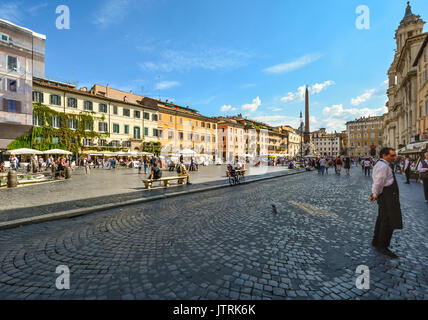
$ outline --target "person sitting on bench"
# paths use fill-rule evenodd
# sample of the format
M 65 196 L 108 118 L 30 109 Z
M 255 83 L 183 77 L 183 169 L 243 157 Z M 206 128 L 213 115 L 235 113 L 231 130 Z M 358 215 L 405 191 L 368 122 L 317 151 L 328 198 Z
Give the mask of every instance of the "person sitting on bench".
M 157 165 L 157 162 L 152 162 L 152 165 L 151 174 L 149 178 L 149 179 L 153 180 L 157 180 L 162 178 L 162 173 L 160 169 Z
M 187 177 L 187 185 L 191 185 L 190 180 L 190 175 L 187 171 L 186 167 L 183 160 L 181 160 L 179 165 L 178 166 L 177 173 L 178 173 L 180 177 L 185 176 Z

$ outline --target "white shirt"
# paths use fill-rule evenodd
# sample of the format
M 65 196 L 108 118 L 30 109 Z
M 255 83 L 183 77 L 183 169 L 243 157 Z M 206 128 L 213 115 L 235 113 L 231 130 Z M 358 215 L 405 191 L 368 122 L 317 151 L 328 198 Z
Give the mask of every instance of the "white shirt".
M 410 164 L 410 163 L 409 159 L 406 159 L 405 162 L 404 166 L 404 170 L 406 170 Z
M 390 186 L 394 183 L 394 179 L 393 172 L 390 166 L 384 159 L 378 161 L 373 170 L 372 178 L 373 180 L 372 191 L 373 195 L 377 198 L 380 194 L 382 194 L 384 187 Z
M 325 159 L 321 159 L 320 162 L 320 166 L 326 166 L 326 160 Z
M 369 160 L 365 160 L 367 161 L 364 161 L 364 166 L 366 167 L 370 167 L 371 166 L 371 162 Z
M 428 160 L 425 159 L 421 161 L 418 166 L 418 172 L 424 172 L 428 171 L 428 169 L 423 167 L 422 162 L 423 161 L 427 164 L 428 164 Z

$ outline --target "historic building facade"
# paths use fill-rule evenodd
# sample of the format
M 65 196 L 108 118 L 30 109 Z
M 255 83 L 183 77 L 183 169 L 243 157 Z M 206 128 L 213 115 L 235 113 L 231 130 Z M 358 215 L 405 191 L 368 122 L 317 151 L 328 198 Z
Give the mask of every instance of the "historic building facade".
M 417 15 L 413 14 L 409 3 L 404 17 L 395 33 L 396 49 L 394 59 L 388 71 L 388 76 L 389 86 L 387 92 L 388 98 L 387 107 L 388 111 L 384 118 L 383 128 L 384 138 L 384 145 L 398 149 L 414 141 L 417 134 L 418 98 L 418 89 L 417 66 L 414 65 L 415 59 L 427 34 L 422 32 L 425 22 Z
M 365 117 L 352 121 L 346 123 L 347 131 L 347 142 L 348 150 L 347 155 L 355 157 L 356 156 L 370 156 L 379 155 L 379 151 L 383 146 L 383 116 L 378 116 L 376 117 Z
M 322 128 L 319 130 L 311 133 L 312 137 L 312 142 L 315 146 L 319 154 L 323 156 L 335 157 L 339 155 L 342 155 L 343 151 L 342 146 L 342 133 L 327 133 L 325 128 Z
M 413 66 L 417 68 L 417 83 L 418 87 L 417 94 L 417 105 L 418 107 L 416 116 L 417 128 L 415 140 L 418 141 L 428 141 L 428 74 L 428 57 L 427 59 L 428 51 L 428 35 L 427 35 L 417 55 Z
M 93 115 L 94 119 L 93 123 L 88 125 L 88 129 L 100 133 L 104 134 L 108 137 L 100 139 L 84 139 L 83 146 L 87 148 L 111 148 L 124 149 L 134 151 L 143 151 L 143 142 L 149 137 L 151 142 L 154 138 L 158 140 L 156 131 L 151 130 L 157 130 L 157 121 L 151 117 L 158 114 L 158 108 L 141 104 L 107 97 L 92 90 L 90 92 L 85 88 L 78 89 L 73 85 L 42 79 L 35 78 L 33 81 L 33 102 L 42 104 L 58 112 L 73 115 L 85 114 L 86 113 Z M 55 119 L 52 123 L 54 128 L 61 128 L 63 125 L 72 130 L 77 128 L 78 124 L 72 121 L 68 123 L 61 123 L 59 119 Z M 36 115 L 33 120 L 33 126 L 40 126 L 39 119 Z M 152 120 L 144 121 L 145 114 Z M 152 125 L 154 121 L 156 125 Z
M 247 147 L 245 130 L 245 126 L 233 118 L 217 117 L 218 123 L 218 134 L 218 147 L 219 155 L 224 161 L 229 162 L 233 162 L 236 156 L 241 156 L 247 153 Z
M 165 103 L 158 101 L 159 115 L 159 120 L 158 124 L 160 135 L 160 140 L 162 144 L 162 153 L 166 154 L 173 153 L 177 153 L 185 149 L 189 149 L 194 151 L 199 154 L 209 155 L 213 161 L 218 152 L 217 141 L 217 120 L 213 118 L 207 117 L 200 114 L 196 110 L 166 102 Z
M 19 136 L 24 134 L 30 130 L 32 126 L 32 85 L 33 76 L 38 77 L 44 77 L 45 69 L 45 44 L 46 36 L 34 32 L 30 30 L 16 25 L 5 20 L 0 19 L 0 149 L 6 149 L 8 144 Z

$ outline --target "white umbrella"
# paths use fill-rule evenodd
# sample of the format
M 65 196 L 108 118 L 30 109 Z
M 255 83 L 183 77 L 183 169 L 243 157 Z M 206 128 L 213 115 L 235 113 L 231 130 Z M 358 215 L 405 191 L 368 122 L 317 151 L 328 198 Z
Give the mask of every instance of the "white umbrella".
M 49 150 L 42 152 L 46 155 L 72 155 L 72 152 L 70 152 L 65 150 L 57 149 L 51 149 L 53 150 Z
M 39 155 L 43 155 L 43 152 L 37 150 L 24 148 L 22 149 L 10 150 L 6 152 L 5 153 L 5 154 L 12 155 L 12 154 L 19 155 L 31 155 L 35 154 Z
M 190 149 L 185 149 L 180 152 L 178 152 L 184 156 L 197 156 L 198 154 L 194 151 Z

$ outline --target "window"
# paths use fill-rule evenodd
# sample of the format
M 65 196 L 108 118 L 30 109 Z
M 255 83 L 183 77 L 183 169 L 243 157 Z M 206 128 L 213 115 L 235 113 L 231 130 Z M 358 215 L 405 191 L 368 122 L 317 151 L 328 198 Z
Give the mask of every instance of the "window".
M 33 113 L 33 126 L 40 126 L 39 122 L 40 123 L 38 114 L 34 112 Z
M 93 103 L 90 101 L 84 101 L 84 110 L 91 111 L 93 111 Z
M 7 85 L 8 91 L 13 92 L 17 92 L 17 80 L 11 79 L 7 79 Z
M 61 118 L 57 116 L 52 116 L 51 119 L 52 123 L 52 127 L 55 128 L 61 128 Z
M 152 121 L 158 121 L 158 115 L 156 114 L 152 114 Z
M 108 130 L 108 124 L 105 122 L 99 122 L 99 132 L 107 132 Z
M 179 132 L 179 140 L 184 140 L 184 133 L 183 132 Z
M 158 129 L 153 129 L 153 135 L 154 137 L 158 137 Z
M 140 127 L 134 127 L 134 139 L 139 139 L 141 138 Z
M 169 122 L 173 123 L 171 122 L 173 122 L 173 117 L 171 115 L 169 118 Z
M 116 115 L 118 114 L 118 107 L 117 106 L 113 106 L 113 114 Z
M 75 108 L 77 108 L 77 99 L 73 98 L 68 98 L 68 102 L 67 100 L 68 107 Z
M 119 134 L 120 132 L 119 124 L 113 124 L 113 133 Z
M 93 131 L 93 121 L 85 121 L 85 130 L 88 131 Z
M 145 136 L 149 136 L 149 132 L 148 128 L 144 128 L 144 134 Z
M 7 56 L 7 61 L 8 71 L 18 71 L 18 62 L 17 57 L 9 56 Z
M 180 117 L 179 120 L 179 122 L 182 126 L 183 122 L 183 118 Z
M 77 119 L 69 118 L 68 121 L 68 128 L 73 130 L 77 130 L 78 128 L 78 121 Z
M 130 109 L 123 109 L 123 116 L 125 116 L 130 117 Z
M 44 97 L 43 93 L 34 91 L 32 94 L 33 98 L 33 102 L 43 103 L 44 101 L 43 102 L 44 98 L 43 100 Z
M 141 117 L 141 112 L 139 111 L 134 111 L 134 118 L 136 118 L 140 119 Z
M 144 113 L 144 119 L 146 120 L 150 120 L 150 114 L 145 112 Z
M 207 123 L 207 128 L 210 129 L 211 128 L 211 124 L 209 123 Z
M 124 125 L 124 132 L 125 134 L 129 134 L 129 125 Z
M 59 137 L 53 137 L 52 142 L 54 144 L 59 144 Z
M 99 104 L 99 112 L 103 113 L 107 113 L 107 105 L 105 104 Z
M 61 97 L 58 95 L 50 95 L 50 104 L 55 105 L 56 105 L 60 106 L 61 104 Z
M 216 124 L 213 124 L 212 127 L 214 129 L 216 129 Z
M 168 139 L 174 139 L 174 133 L 173 129 L 169 129 L 168 132 Z
M 1 33 L 0 32 L 1 38 L 0 36 L 0 40 L 5 42 L 9 42 L 9 36 L 5 34 Z

